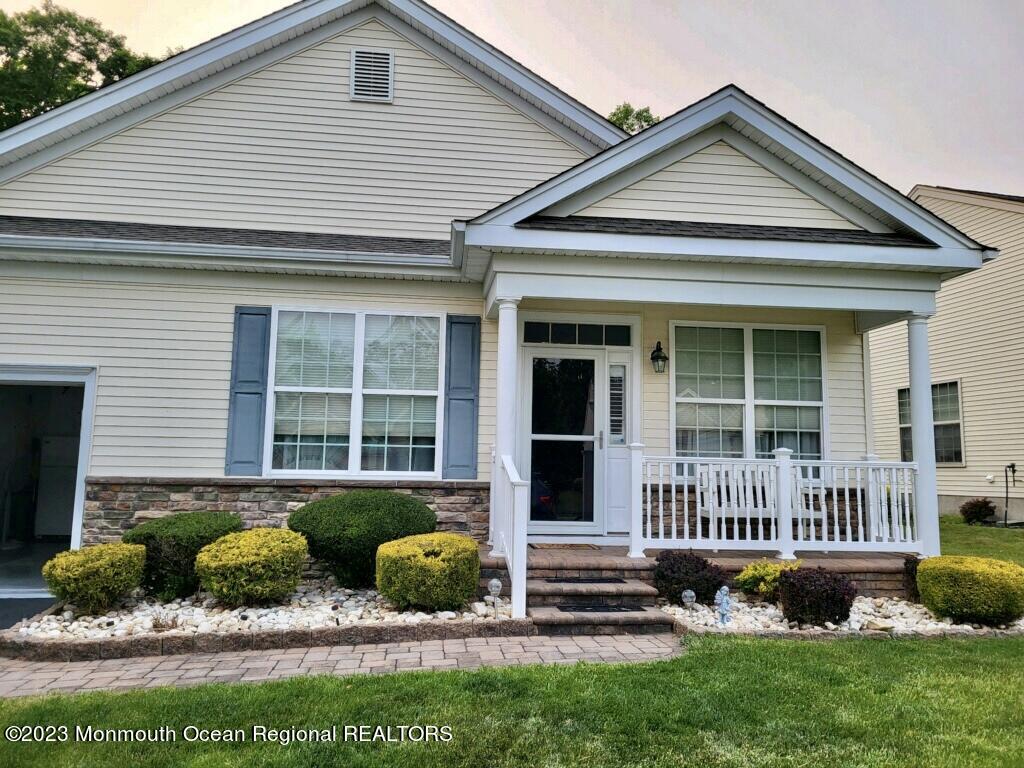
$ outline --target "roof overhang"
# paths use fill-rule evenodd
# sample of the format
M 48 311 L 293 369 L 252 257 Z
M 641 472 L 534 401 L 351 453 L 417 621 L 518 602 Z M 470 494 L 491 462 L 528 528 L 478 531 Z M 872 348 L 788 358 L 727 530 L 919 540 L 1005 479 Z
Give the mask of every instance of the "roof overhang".
M 9 235 L 0 234 L 0 256 L 1 260 L 191 269 L 261 272 L 464 282 L 466 278 L 450 255 L 395 253 L 384 251 L 349 251 L 243 246 L 205 243 Z
M 193 98 L 196 92 L 217 87 L 237 76 L 239 68 L 265 66 L 268 60 L 288 54 L 290 45 L 296 52 L 307 44 L 306 36 L 351 16 L 355 19 L 386 14 L 447 52 L 451 63 L 459 62 L 485 76 L 515 99 L 521 99 L 542 116 L 575 135 L 577 144 L 589 146 L 589 154 L 619 142 L 627 135 L 607 120 L 420 0 L 304 0 L 172 57 L 159 64 L 11 128 L 0 134 L 0 168 L 18 163 L 17 174 L 28 170 L 27 159 L 59 144 L 73 150 L 80 134 L 107 126 L 113 132 L 149 116 L 155 103 L 163 109 L 168 100 Z

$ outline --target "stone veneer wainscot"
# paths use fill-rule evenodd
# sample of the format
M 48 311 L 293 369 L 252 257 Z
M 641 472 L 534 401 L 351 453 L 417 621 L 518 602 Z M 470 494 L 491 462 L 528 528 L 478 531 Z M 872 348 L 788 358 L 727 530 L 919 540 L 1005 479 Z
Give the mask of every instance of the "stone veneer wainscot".
M 357 489 L 385 489 L 412 495 L 422 500 L 437 514 L 439 530 L 469 534 L 481 542 L 487 539 L 489 483 L 480 481 L 348 481 L 344 480 L 308 482 L 294 480 L 257 478 L 162 478 L 88 477 L 87 481 L 82 544 L 87 545 L 119 541 L 125 531 L 146 520 L 179 512 L 206 510 L 234 512 L 240 515 L 246 527 L 269 526 L 283 527 L 290 512 L 311 501 Z

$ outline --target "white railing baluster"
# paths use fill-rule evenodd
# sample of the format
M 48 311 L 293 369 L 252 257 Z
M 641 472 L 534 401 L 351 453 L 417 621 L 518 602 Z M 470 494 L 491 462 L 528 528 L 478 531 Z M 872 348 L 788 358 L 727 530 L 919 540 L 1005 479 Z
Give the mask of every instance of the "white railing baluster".
M 793 461 L 790 454 L 784 463 L 778 453 L 775 459 L 703 459 L 687 457 L 636 457 L 637 491 L 633 491 L 639 534 L 631 539 L 631 556 L 639 548 L 654 546 L 717 550 L 724 545 L 743 549 L 786 550 L 920 552 L 915 508 L 916 464 L 877 461 Z

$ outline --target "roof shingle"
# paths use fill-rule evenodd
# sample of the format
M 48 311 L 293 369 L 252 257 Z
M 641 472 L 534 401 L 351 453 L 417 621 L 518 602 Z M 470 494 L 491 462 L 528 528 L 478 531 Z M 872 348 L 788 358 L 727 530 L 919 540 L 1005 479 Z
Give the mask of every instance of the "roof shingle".
M 855 230 L 737 224 L 606 217 L 578 216 L 559 217 L 549 216 L 534 216 L 516 224 L 517 228 L 641 235 L 651 235 L 738 239 L 776 240 L 905 247 L 936 247 L 932 242 L 913 235 L 894 233 L 877 233 Z
M 12 216 L 0 216 L 0 235 L 67 238 L 90 238 L 114 241 L 137 241 L 236 246 L 262 248 L 392 254 L 444 256 L 450 254 L 450 243 L 446 240 L 440 240 L 289 231 L 186 226 L 141 223 Z

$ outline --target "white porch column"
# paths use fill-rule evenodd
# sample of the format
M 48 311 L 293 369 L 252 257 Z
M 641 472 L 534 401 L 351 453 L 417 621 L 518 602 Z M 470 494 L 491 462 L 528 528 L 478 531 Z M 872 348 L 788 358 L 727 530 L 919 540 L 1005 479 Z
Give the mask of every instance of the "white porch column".
M 918 465 L 916 509 L 923 556 L 934 556 L 940 554 L 934 436 L 927 316 L 915 315 L 908 320 L 908 344 L 912 446 L 914 459 Z
M 518 386 L 518 298 L 498 298 L 498 340 L 496 396 L 496 437 L 495 441 L 496 465 L 500 466 L 502 457 L 506 455 L 515 456 L 517 406 L 519 397 Z M 497 498 L 491 496 L 490 511 L 492 519 L 493 540 L 492 555 L 505 555 L 501 533 L 507 531 L 510 510 L 502 508 L 504 500 L 499 493 Z

